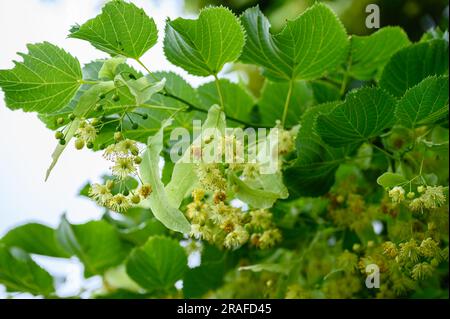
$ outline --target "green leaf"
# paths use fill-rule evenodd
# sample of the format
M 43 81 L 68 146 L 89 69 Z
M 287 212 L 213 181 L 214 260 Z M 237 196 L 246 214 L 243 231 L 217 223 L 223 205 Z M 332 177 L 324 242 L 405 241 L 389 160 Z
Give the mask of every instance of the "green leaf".
M 123 262 L 128 252 L 127 248 L 121 241 L 118 233 L 114 226 L 103 220 L 93 221 L 83 224 L 74 225 L 69 223 L 64 215 L 57 230 L 57 239 L 67 252 L 77 256 L 85 267 L 85 276 L 88 277 L 98 274 L 103 274 L 106 270 Z
M 146 143 L 149 136 L 154 135 L 159 129 L 163 121 L 172 116 L 174 116 L 172 127 L 183 127 L 187 129 L 192 129 L 192 119 L 202 119 L 205 117 L 203 113 L 195 112 L 178 112 L 174 115 L 175 112 L 181 108 L 187 108 L 186 104 L 161 92 L 153 94 L 147 104 L 152 106 L 142 106 L 135 109 L 135 113 L 145 114 L 149 117 L 145 120 L 138 114 L 128 113 L 133 122 L 138 124 L 138 129 L 132 129 L 132 124 L 127 116 L 123 120 L 123 135 L 127 138 Z M 152 74 L 157 78 L 152 82 L 158 82 L 165 78 L 166 80 L 164 91 L 174 95 L 183 100 L 196 106 L 200 105 L 196 92 L 182 77 L 172 72 L 156 72 Z M 94 149 L 98 149 L 100 144 L 108 145 L 114 142 L 113 136 L 117 123 L 111 123 L 104 126 L 96 139 Z M 119 90 L 121 98 L 119 103 L 135 104 L 135 98 L 126 87 L 123 87 L 123 95 L 121 90 Z M 117 106 L 106 109 L 112 112 Z M 146 80 L 151 80 L 148 76 Z M 121 106 L 116 103 L 118 108 Z
M 261 116 L 261 122 L 265 125 L 270 125 L 274 126 L 276 121 L 282 119 L 285 101 L 289 88 L 289 84 L 281 82 L 272 82 L 267 80 L 264 85 L 261 92 L 261 96 L 258 102 L 259 111 Z M 305 110 L 314 103 L 313 93 L 309 84 L 304 81 L 295 81 L 290 99 L 286 121 L 286 126 L 293 126 L 298 124 L 301 117 Z
M 318 80 L 319 81 L 314 81 L 310 83 L 314 95 L 314 99 L 317 104 L 322 104 L 335 101 L 340 99 L 340 90 L 334 85 L 327 82 Z
M 345 29 L 332 10 L 325 5 L 319 3 L 308 9 L 296 19 L 288 22 L 282 31 L 274 36 L 270 32 L 270 25 L 268 20 L 257 7 L 247 9 L 240 18 L 247 34 L 246 43 L 240 59 L 246 63 L 255 64 L 263 67 L 265 75 L 270 79 L 276 81 L 287 81 L 291 79 L 299 79 L 308 80 L 317 78 L 337 67 L 345 61 L 349 43 Z
M 101 14 L 80 26 L 73 27 L 69 36 L 71 38 L 76 38 L 89 41 L 95 47 L 114 56 L 120 55 L 135 59 L 139 59 L 146 51 L 156 44 L 157 40 L 157 30 L 153 19 L 148 17 L 142 9 L 137 8 L 134 4 L 115 0 L 107 3 L 103 8 Z
M 385 188 L 388 187 L 390 188 L 401 184 L 407 183 L 408 181 L 403 175 L 396 173 L 386 172 L 377 178 L 377 183 Z
M 238 84 L 233 83 L 226 79 L 220 79 L 219 83 L 223 98 L 224 106 L 224 110 L 227 116 L 228 116 L 245 121 L 249 120 L 251 111 L 254 105 L 254 99 L 244 87 Z M 215 82 L 210 82 L 200 86 L 197 90 L 200 99 L 202 103 L 202 107 L 207 110 L 209 109 L 211 105 L 217 104 L 221 103 Z
M 225 252 L 214 246 L 204 243 L 203 244 L 201 255 L 201 264 L 197 267 L 188 269 L 185 274 L 183 280 L 183 293 L 185 298 L 197 298 L 208 297 L 206 294 L 219 288 L 224 284 L 224 280 L 228 270 L 233 269 L 240 260 L 238 254 L 227 251 Z
M 386 129 L 393 125 L 395 120 L 394 113 L 397 101 L 383 90 L 376 88 L 363 88 L 349 93 L 344 103 L 340 104 L 328 114 L 324 115 L 318 115 L 316 128 L 318 133 L 325 142 L 332 146 L 337 147 L 363 142 L 379 135 Z
M 407 89 L 412 87 L 420 82 L 427 77 L 433 75 L 442 75 L 448 72 L 448 43 L 443 40 L 433 40 L 428 42 L 417 43 L 407 47 L 397 52 L 390 60 L 385 67 L 381 76 L 380 82 L 380 86 L 392 94 L 397 97 L 403 96 Z
M 235 61 L 239 56 L 242 50 L 244 43 L 244 32 L 239 21 L 231 11 L 224 7 L 212 7 L 201 10 L 198 20 L 193 20 L 178 18 L 172 21 L 168 21 L 166 25 L 164 43 L 164 51 L 168 60 L 174 64 L 181 67 L 191 74 L 201 76 L 205 76 L 217 74 L 223 67 L 225 63 Z
M 27 45 L 29 51 L 28 54 L 18 53 L 23 59 L 23 63 L 15 61 L 15 67 L 10 70 L 0 70 L 0 86 L 4 90 L 6 105 L 12 110 L 21 109 L 27 112 L 50 113 L 58 111 L 68 104 L 80 86 L 82 77 L 81 69 L 78 60 L 63 50 L 47 42 Z
M 78 103 L 80 98 L 91 86 L 87 84 L 83 84 L 79 89 L 72 100 L 63 108 L 56 112 L 45 114 L 38 114 L 39 119 L 44 122 L 49 129 L 55 130 L 60 127 L 68 123 L 68 117 L 73 111 L 73 110 Z M 83 79 L 95 80 L 93 81 L 99 80 L 98 75 L 101 68 L 103 64 L 103 61 L 94 61 L 84 65 L 82 71 Z M 62 124 L 57 123 L 57 119 L 61 117 L 66 121 Z
M 123 229 L 119 229 L 118 231 L 121 237 L 122 238 L 136 245 L 141 245 L 145 243 L 150 236 L 163 235 L 167 232 L 167 228 L 162 225 L 159 221 L 154 218 L 152 218 L 134 227 Z
M 188 233 L 190 230 L 190 225 L 189 223 L 181 211 L 171 203 L 169 199 L 163 184 L 160 178 L 159 165 L 160 154 L 163 147 L 163 129 L 170 125 L 170 121 L 165 121 L 162 125 L 161 129 L 153 136 L 148 139 L 148 146 L 143 156 L 143 160 L 140 167 L 141 176 L 144 182 L 149 183 L 152 187 L 153 191 L 148 200 L 146 200 L 155 217 L 165 225 L 169 229 L 183 233 Z
M 415 86 L 406 91 L 405 95 L 401 99 L 396 110 L 396 115 L 398 123 L 410 128 L 414 128 L 415 126 L 435 123 L 441 119 L 446 118 L 448 114 L 449 97 L 448 95 L 449 81 L 448 76 L 442 76 L 440 77 L 432 76 L 427 78 Z
M 188 270 L 185 274 L 183 281 L 183 292 L 185 298 L 200 298 L 204 296 L 208 291 L 216 289 L 220 287 L 223 283 L 223 277 L 225 274 L 225 264 L 219 261 L 219 262 L 203 264 L 198 267 L 193 268 Z
M 36 223 L 28 223 L 11 229 L 0 241 L 2 243 L 10 247 L 17 247 L 22 249 L 28 253 L 48 256 L 66 258 L 71 256 L 64 250 L 56 239 L 56 233 L 54 229 L 45 225 Z
M 320 196 L 327 192 L 334 183 L 336 170 L 350 152 L 349 147 L 344 147 L 336 148 L 326 144 L 314 130 L 314 123 L 319 115 L 329 113 L 336 107 L 339 102 L 329 103 L 315 106 L 306 111 L 301 120 L 301 126 L 296 139 L 296 143 L 297 159 L 293 165 L 284 171 L 285 183 L 289 190 L 290 197 L 295 198 L 301 196 Z M 295 178 L 290 177 L 295 176 Z
M 167 291 L 174 287 L 175 282 L 182 279 L 183 275 L 187 268 L 187 257 L 185 251 L 176 240 L 160 236 L 154 236 L 149 239 L 146 244 L 141 247 L 134 249 L 130 254 L 126 263 L 126 270 L 131 279 L 132 279 L 143 288 L 149 291 Z
M 48 273 L 32 260 L 31 257 L 19 248 L 10 248 L 0 242 L 0 283 L 6 286 L 8 290 L 19 292 L 28 292 L 34 295 L 41 295 L 48 296 L 54 292 L 53 279 Z
M 410 42 L 406 33 L 399 27 L 385 27 L 368 36 L 360 36 L 354 35 L 351 39 L 351 66 L 349 72 L 353 77 L 362 80 L 369 80 L 376 77 L 390 59 L 392 55 L 404 47 L 408 46 Z

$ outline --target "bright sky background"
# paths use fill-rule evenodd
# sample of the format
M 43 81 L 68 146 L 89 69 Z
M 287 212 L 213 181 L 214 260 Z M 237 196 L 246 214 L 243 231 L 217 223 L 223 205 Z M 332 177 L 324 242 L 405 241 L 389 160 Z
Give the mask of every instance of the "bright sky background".
M 45 171 L 50 163 L 53 150 L 57 144 L 53 132 L 45 128 L 44 124 L 38 120 L 36 114 L 10 110 L 5 107 L 3 94 L 0 90 L 0 171 L 0 236 L 13 227 L 31 220 L 43 222 L 52 226 L 57 226 L 62 213 L 66 212 L 70 221 L 77 223 L 100 217 L 102 211 L 89 200 L 77 197 L 78 190 L 89 180 L 95 181 L 108 170 L 110 164 L 102 158 L 100 153 L 94 153 L 88 150 L 76 151 L 73 145 L 69 145 L 51 175 L 48 181 L 44 182 Z M 48 41 L 63 48 L 77 57 L 82 64 L 107 56 L 84 41 L 66 38 L 68 31 L 73 24 L 82 23 L 98 14 L 105 0 L 0 0 L 0 69 L 13 68 L 13 59 L 20 59 L 15 52 L 27 52 L 25 44 Z M 207 80 L 190 76 L 180 69 L 169 64 L 164 57 L 162 47 L 162 35 L 166 17 L 175 18 L 184 15 L 182 0 L 133 0 L 136 5 L 145 9 L 148 15 L 154 18 L 160 33 L 158 44 L 149 51 L 143 58 L 144 63 L 152 70 L 174 70 L 196 85 Z M 72 286 L 64 288 L 68 296 L 80 283 L 81 270 L 78 265 L 45 260 L 39 260 L 54 274 L 70 274 Z
M 2 93 L 0 93 L 0 126 L 3 132 L 0 136 L 0 236 L 18 223 L 22 223 L 31 219 L 45 222 L 56 227 L 62 213 L 66 211 L 71 222 L 81 222 L 100 216 L 101 211 L 91 201 L 75 196 L 86 180 L 97 180 L 101 174 L 106 172 L 110 164 L 102 158 L 100 153 L 94 153 L 88 150 L 76 151 L 72 145 L 68 146 L 47 182 L 44 181 L 45 172 L 51 160 L 51 154 L 57 143 L 53 136 L 53 132 L 47 129 L 37 118 L 36 114 L 10 110 L 5 107 Z M 65 38 L 72 24 L 81 23 L 94 16 L 99 12 L 104 0 L 0 0 L 0 69 L 13 68 L 13 59 L 20 59 L 15 52 L 26 52 L 26 44 L 47 41 L 62 47 L 78 58 L 82 64 L 86 63 L 94 59 L 106 57 L 106 55 L 92 47 L 88 42 Z M 175 18 L 182 15 L 182 0 L 134 0 L 136 5 L 145 9 L 147 13 L 155 19 L 160 33 L 159 43 L 144 56 L 143 61 L 151 70 L 173 69 L 187 78 L 185 73 L 169 64 L 164 57 L 162 49 L 162 32 L 166 17 Z M 188 78 L 198 84 L 202 79 Z

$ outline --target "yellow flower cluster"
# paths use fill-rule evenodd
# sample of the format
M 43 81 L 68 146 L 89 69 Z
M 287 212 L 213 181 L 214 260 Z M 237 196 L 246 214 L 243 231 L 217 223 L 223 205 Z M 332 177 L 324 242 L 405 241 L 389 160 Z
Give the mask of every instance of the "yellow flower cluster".
M 151 194 L 152 190 L 151 186 L 148 184 L 144 184 L 139 187 L 136 191 L 129 191 L 127 195 L 120 193 L 113 194 L 112 191 L 115 185 L 113 181 L 109 180 L 104 185 L 96 183 L 92 185 L 89 191 L 89 196 L 93 199 L 100 205 L 107 208 L 120 213 L 126 212 L 130 208 L 134 205 L 139 204 L 141 200 L 146 199 Z
M 446 197 L 444 193 L 444 186 L 419 186 L 416 191 L 421 195 L 415 199 L 416 195 L 414 192 L 409 192 L 405 197 L 405 189 L 401 186 L 396 186 L 388 191 L 388 194 L 394 204 L 397 204 L 405 201 L 406 198 L 410 200 L 408 205 L 411 210 L 416 212 L 418 211 L 423 212 L 424 209 L 431 210 L 438 208 L 442 206 L 446 203 Z
M 249 242 L 253 245 L 261 249 L 266 249 L 272 247 L 277 243 L 281 241 L 281 232 L 273 225 L 272 215 L 268 210 L 254 210 L 249 212 L 245 212 L 238 208 L 230 206 L 225 202 L 226 196 L 224 192 L 217 190 L 209 201 L 205 196 L 205 191 L 202 189 L 195 189 L 192 195 L 193 201 L 187 205 L 186 215 L 191 222 L 191 236 L 230 249 L 236 249 Z
M 403 271 L 415 280 L 422 280 L 431 276 L 435 267 L 436 267 L 443 261 L 447 259 L 448 261 L 448 253 L 447 249 L 441 250 L 438 243 L 431 238 L 427 238 L 418 243 L 415 239 L 411 239 L 398 245 L 388 241 L 383 244 L 384 254 L 389 258 L 394 260 L 399 266 L 402 271 Z
M 141 200 L 149 197 L 152 191 L 150 184 L 143 184 L 136 190 L 131 190 L 125 189 L 124 192 L 112 193 L 115 183 L 114 181 L 110 180 L 104 184 L 93 184 L 90 189 L 89 196 L 95 200 L 100 205 L 117 212 L 125 212 L 134 205 L 139 204 Z M 104 157 L 114 163 L 111 169 L 113 175 L 119 184 L 123 184 L 125 179 L 131 175 L 137 175 L 137 166 L 142 160 L 139 156 L 139 149 L 136 142 L 128 139 L 122 139 L 121 136 L 114 136 L 118 142 L 107 147 L 104 153 Z

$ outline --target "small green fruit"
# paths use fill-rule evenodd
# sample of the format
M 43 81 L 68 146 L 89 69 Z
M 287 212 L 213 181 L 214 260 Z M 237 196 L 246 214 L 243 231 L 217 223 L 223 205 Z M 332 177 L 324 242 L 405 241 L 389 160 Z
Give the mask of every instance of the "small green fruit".
M 77 150 L 81 150 L 84 146 L 85 144 L 84 140 L 80 139 L 77 139 L 75 142 L 75 147 Z
M 136 194 L 131 197 L 131 202 L 134 204 L 139 204 L 140 200 L 140 196 Z
M 114 135 L 114 140 L 117 141 L 117 142 L 122 140 L 123 138 L 123 136 L 121 132 L 115 132 Z
M 55 138 L 59 140 L 60 140 L 64 138 L 64 134 L 60 131 L 56 131 L 58 132 L 55 132 Z

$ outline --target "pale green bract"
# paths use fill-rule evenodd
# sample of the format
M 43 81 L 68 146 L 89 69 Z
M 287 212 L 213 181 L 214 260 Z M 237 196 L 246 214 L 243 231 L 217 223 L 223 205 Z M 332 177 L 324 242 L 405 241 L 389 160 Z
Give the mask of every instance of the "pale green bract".
M 252 180 L 242 180 L 234 174 L 230 173 L 230 180 L 237 198 L 247 203 L 253 208 L 264 209 L 271 208 L 278 199 L 286 199 L 289 194 L 287 189 L 283 183 L 281 173 L 269 174 L 260 174 Z
M 70 38 L 76 38 L 89 41 L 95 47 L 114 56 L 119 55 L 135 59 L 139 59 L 146 51 L 156 44 L 157 40 L 157 29 L 154 20 L 148 17 L 144 11 L 133 4 L 118 0 L 108 2 L 104 7 L 101 14 L 80 26 L 76 26 L 71 29 Z
M 397 173 L 387 172 L 378 177 L 377 182 L 381 186 L 390 188 L 399 185 L 407 183 L 409 181 L 402 175 Z
M 239 56 L 242 50 L 244 43 L 244 33 L 238 19 L 235 16 L 229 9 L 222 7 L 213 7 L 202 10 L 197 20 L 192 20 L 180 18 L 172 21 L 168 21 L 166 25 L 164 43 L 164 51 L 168 60 L 174 64 L 181 67 L 191 74 L 201 76 L 216 75 L 223 67 L 225 63 L 235 61 Z
M 349 43 L 345 29 L 334 13 L 326 5 L 316 4 L 294 20 L 288 21 L 284 29 L 278 34 L 274 35 L 270 34 L 270 25 L 268 20 L 257 7 L 246 10 L 241 17 L 241 20 L 246 32 L 246 44 L 240 58 L 243 62 L 263 66 L 264 74 L 270 79 L 276 81 L 287 81 L 291 79 L 315 79 L 336 68 L 345 61 Z
M 189 158 L 192 154 L 192 145 L 187 148 L 185 152 L 175 164 L 173 169 L 171 181 L 166 185 L 165 189 L 169 200 L 172 205 L 178 208 L 183 199 L 191 192 L 198 182 L 198 177 L 196 171 L 196 164 L 192 162 Z M 223 113 L 218 105 L 214 105 L 208 110 L 208 115 L 202 127 L 203 130 L 217 128 L 222 135 L 224 133 L 226 125 L 225 114 Z M 201 135 L 193 142 L 199 144 L 201 139 Z
M 153 136 L 148 139 L 148 146 L 143 156 L 143 160 L 140 166 L 140 170 L 143 181 L 150 184 L 152 187 L 153 191 L 148 200 L 147 199 L 148 204 L 156 218 L 169 229 L 183 233 L 189 233 L 190 229 L 190 224 L 178 207 L 175 207 L 169 199 L 160 177 L 159 166 L 160 154 L 163 147 L 163 130 L 172 123 L 169 121 L 165 121 L 158 132 Z
M 68 53 L 54 45 L 47 42 L 28 45 L 29 54 L 18 53 L 23 58 L 23 62 L 15 62 L 15 67 L 10 70 L 0 70 L 0 86 L 4 92 L 6 104 L 12 110 L 21 109 L 26 112 L 50 113 L 59 111 L 67 105 L 76 93 L 81 84 L 82 74 L 80 65 L 77 59 Z
M 126 57 L 120 56 L 121 55 L 110 58 L 105 61 L 104 61 L 98 73 L 98 78 L 103 79 L 113 79 L 116 75 L 116 70 L 117 68 L 120 64 L 124 64 L 126 61 Z
M 371 138 L 379 135 L 386 129 L 392 126 L 395 122 L 395 118 L 394 114 L 397 103 L 395 99 L 381 89 L 375 88 L 362 88 L 348 94 L 345 102 L 339 105 L 328 114 L 318 116 L 316 128 L 318 133 L 324 141 L 331 146 L 336 147 L 363 142 Z
M 154 94 L 163 90 L 165 85 L 166 79 L 164 78 L 161 80 L 156 82 L 152 82 L 146 77 L 142 77 L 136 80 L 130 79 L 131 80 L 126 80 L 123 75 L 118 75 L 115 79 L 116 83 L 120 83 L 124 85 L 129 89 L 131 93 L 135 98 L 136 102 L 136 106 L 140 106 L 149 100 L 152 96 Z

